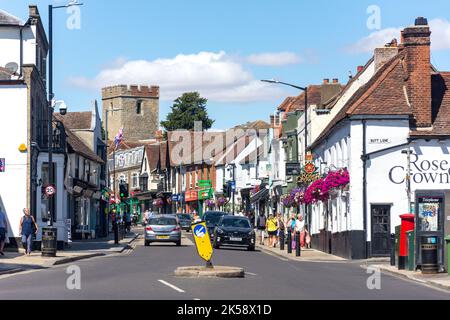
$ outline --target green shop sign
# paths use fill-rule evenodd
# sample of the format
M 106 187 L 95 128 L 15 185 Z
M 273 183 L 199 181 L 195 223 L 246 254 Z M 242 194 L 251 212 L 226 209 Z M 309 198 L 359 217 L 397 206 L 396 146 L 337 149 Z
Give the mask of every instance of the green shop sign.
M 213 198 L 214 194 L 214 192 L 212 188 L 207 188 L 209 189 L 200 190 L 198 193 L 198 199 L 201 200 L 205 200 Z
M 199 180 L 199 182 L 198 183 L 200 188 L 210 188 L 212 187 L 212 183 L 211 180 Z

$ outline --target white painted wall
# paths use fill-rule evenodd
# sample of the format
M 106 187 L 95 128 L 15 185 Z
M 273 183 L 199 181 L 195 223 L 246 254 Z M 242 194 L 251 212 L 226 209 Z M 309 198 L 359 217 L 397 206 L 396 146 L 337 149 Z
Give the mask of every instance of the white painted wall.
M 23 85 L 15 86 L 0 86 L 0 111 L 2 115 L 0 118 L 0 127 L 4 136 L 0 144 L 0 158 L 5 158 L 6 164 L 6 172 L 0 174 L 0 206 L 5 210 L 9 225 L 8 237 L 19 237 L 19 222 L 23 214 L 23 210 L 27 205 L 27 153 L 22 153 L 18 150 L 19 146 L 23 143 L 27 145 L 27 87 Z

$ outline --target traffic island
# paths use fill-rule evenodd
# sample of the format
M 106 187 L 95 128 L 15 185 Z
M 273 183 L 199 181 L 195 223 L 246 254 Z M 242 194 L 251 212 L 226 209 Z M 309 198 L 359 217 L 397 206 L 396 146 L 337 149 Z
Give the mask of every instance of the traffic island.
M 175 277 L 202 278 L 245 278 L 245 272 L 243 268 L 234 267 L 216 266 L 212 268 L 203 267 L 199 266 L 195 266 L 191 267 L 180 267 L 175 270 Z

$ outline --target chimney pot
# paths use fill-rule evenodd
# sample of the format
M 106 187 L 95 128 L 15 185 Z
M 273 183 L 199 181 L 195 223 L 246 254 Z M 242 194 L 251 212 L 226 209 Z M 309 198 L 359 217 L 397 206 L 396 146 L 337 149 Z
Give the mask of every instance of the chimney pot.
M 415 22 L 415 26 L 424 26 L 428 25 L 428 22 L 426 18 L 422 17 L 417 17 L 419 18 L 416 18 Z
M 327 78 L 323 80 L 324 85 L 325 84 L 329 84 L 330 80 Z
M 340 81 L 336 78 L 334 78 L 333 81 L 334 84 L 338 84 L 339 82 Z
M 358 73 L 362 71 L 364 68 L 363 66 L 359 66 L 358 65 L 357 70 Z

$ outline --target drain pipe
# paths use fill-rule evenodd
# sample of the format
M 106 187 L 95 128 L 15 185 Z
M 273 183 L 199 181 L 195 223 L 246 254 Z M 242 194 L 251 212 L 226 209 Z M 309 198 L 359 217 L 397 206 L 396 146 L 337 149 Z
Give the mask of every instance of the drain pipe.
M 363 162 L 363 216 L 364 238 L 364 258 L 366 259 L 368 258 L 368 254 L 367 231 L 367 161 L 368 159 L 366 142 L 367 130 L 367 125 L 366 120 L 362 120 L 363 130 L 363 154 L 361 158 Z

